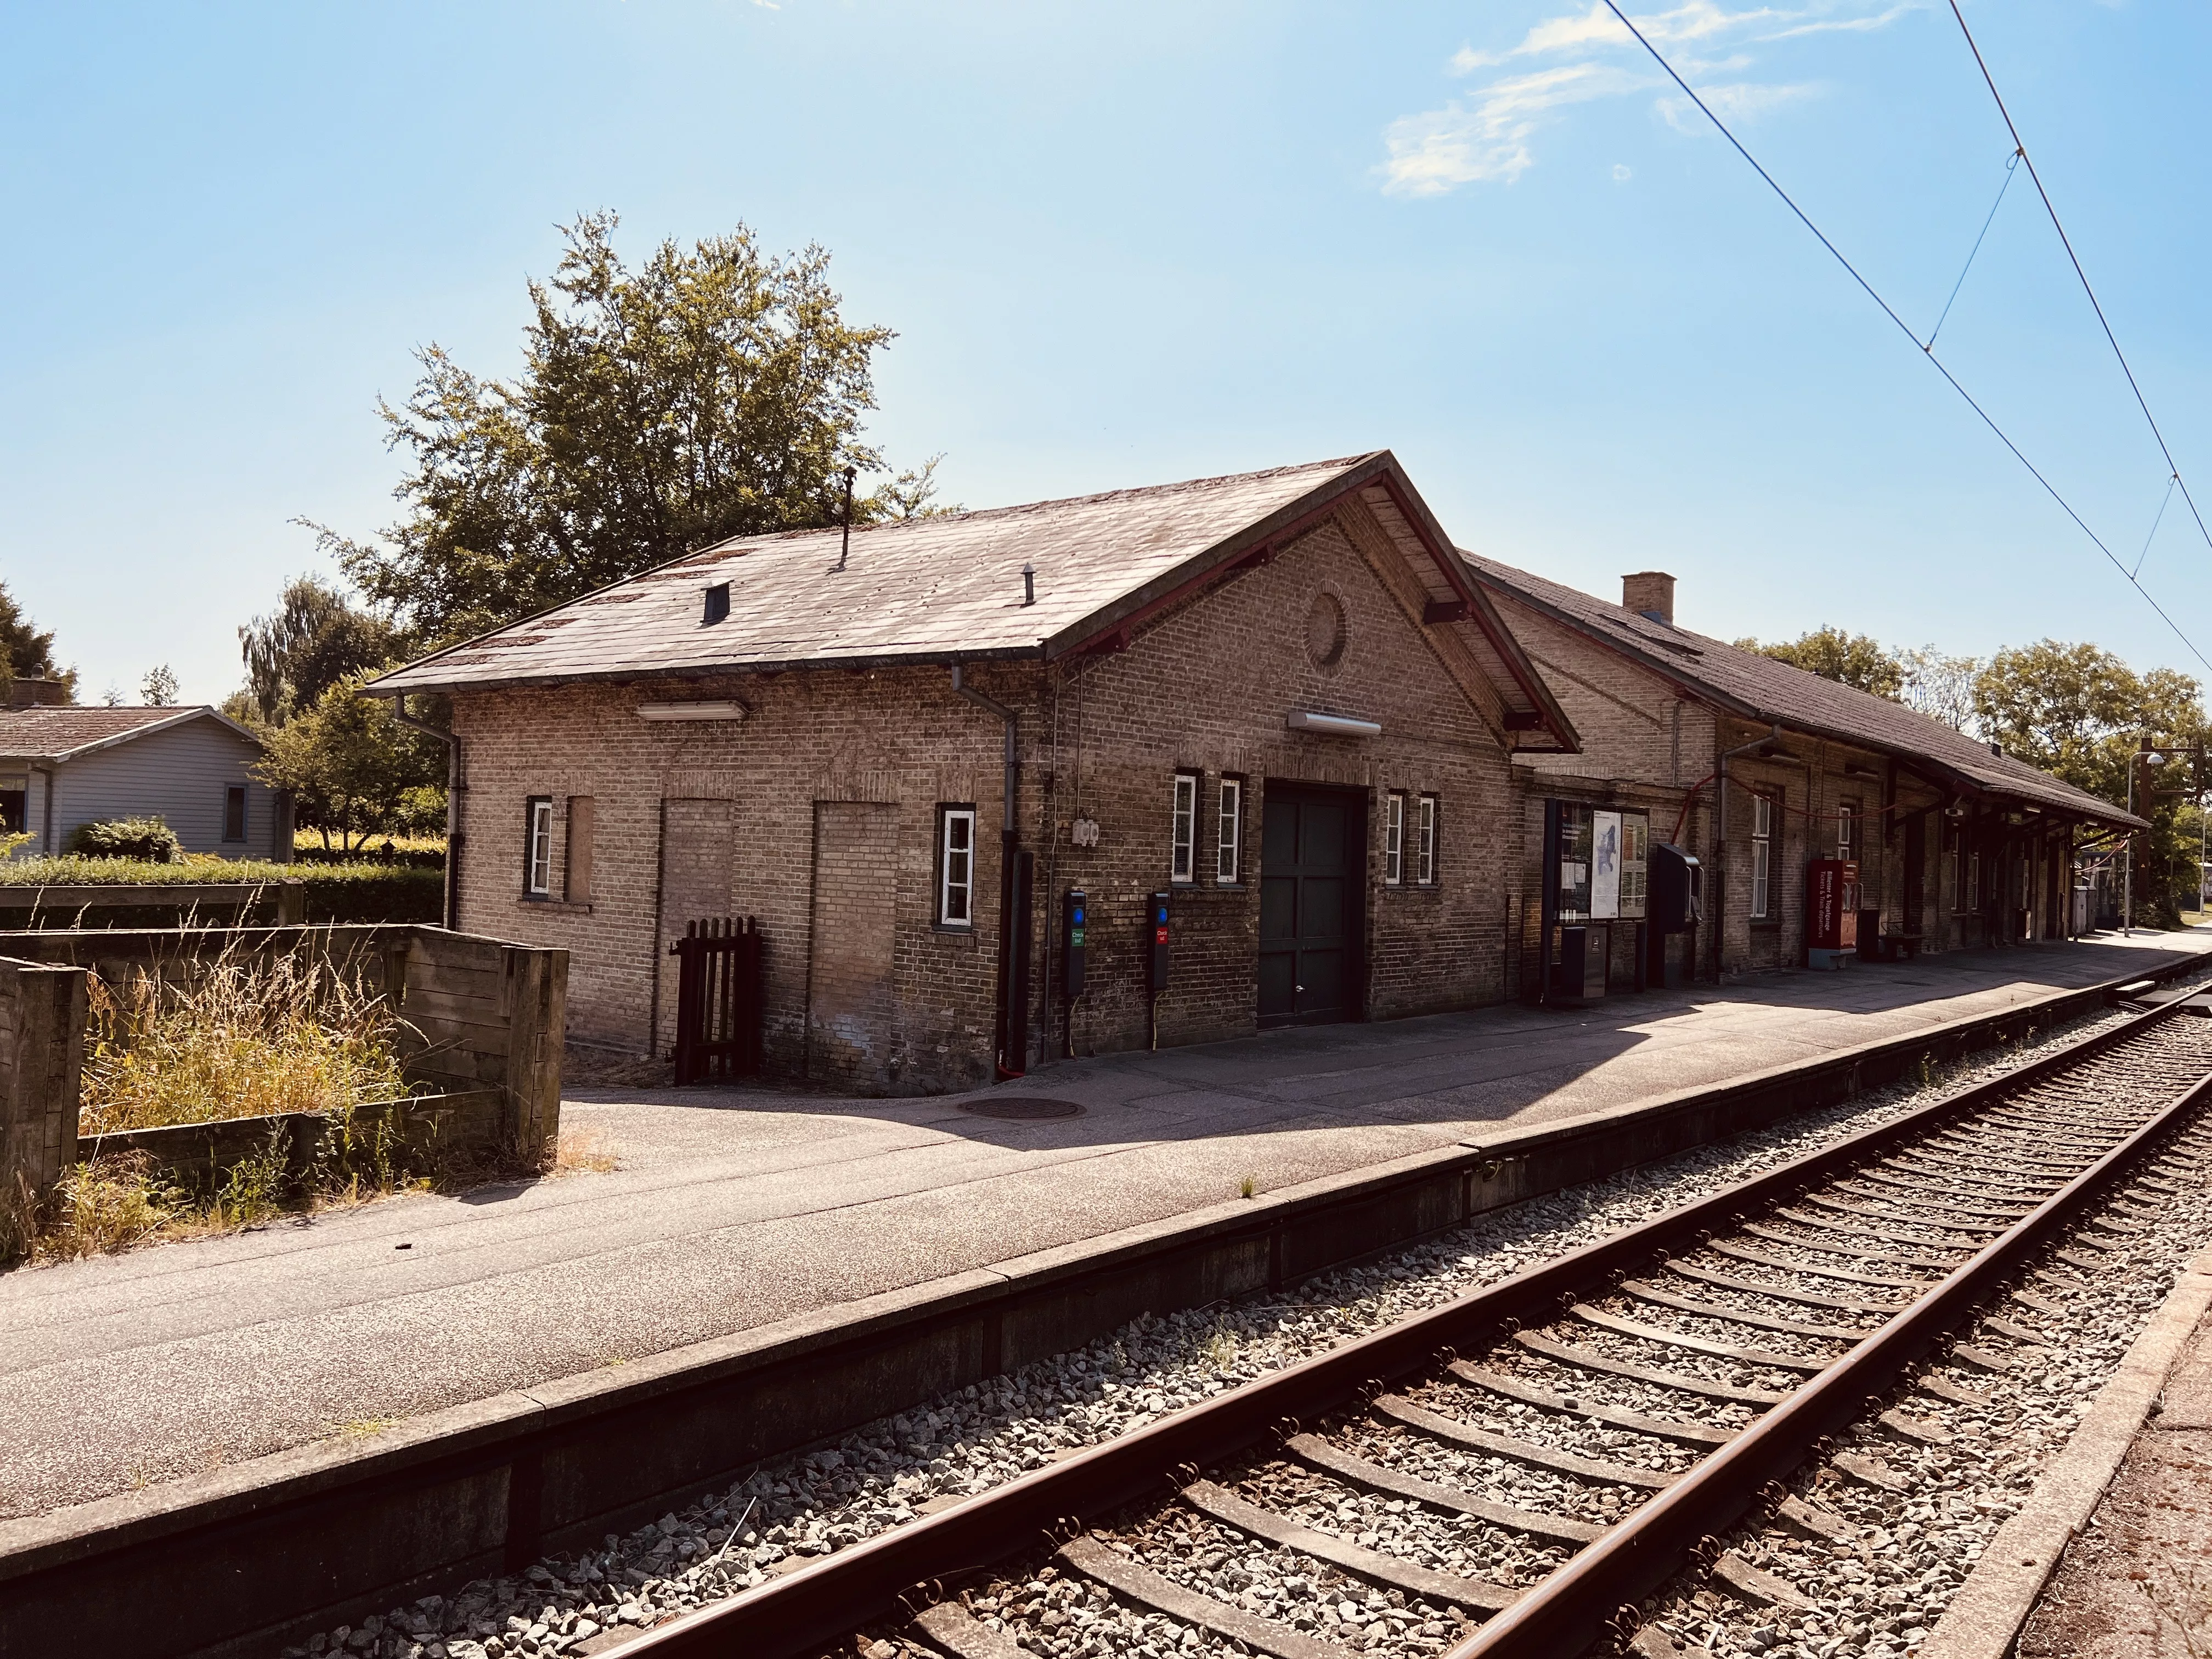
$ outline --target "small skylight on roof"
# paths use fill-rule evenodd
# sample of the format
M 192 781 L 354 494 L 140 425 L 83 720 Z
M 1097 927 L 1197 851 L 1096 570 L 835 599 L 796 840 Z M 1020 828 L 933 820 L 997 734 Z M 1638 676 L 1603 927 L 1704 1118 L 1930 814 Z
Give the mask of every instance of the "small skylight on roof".
M 707 586 L 704 590 L 702 625 L 711 625 L 726 620 L 730 613 L 731 597 L 730 584 L 726 581 Z

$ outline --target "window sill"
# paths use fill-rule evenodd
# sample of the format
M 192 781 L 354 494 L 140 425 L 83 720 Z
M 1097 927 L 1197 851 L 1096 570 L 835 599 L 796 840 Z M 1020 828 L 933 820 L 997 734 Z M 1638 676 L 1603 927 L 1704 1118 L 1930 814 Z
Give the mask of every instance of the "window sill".
M 930 931 L 937 934 L 973 938 L 977 931 L 974 924 L 949 924 L 933 921 L 930 926 Z
M 589 902 L 560 900 L 547 896 L 525 896 L 517 901 L 519 909 L 567 915 L 588 915 L 593 912 L 594 906 Z

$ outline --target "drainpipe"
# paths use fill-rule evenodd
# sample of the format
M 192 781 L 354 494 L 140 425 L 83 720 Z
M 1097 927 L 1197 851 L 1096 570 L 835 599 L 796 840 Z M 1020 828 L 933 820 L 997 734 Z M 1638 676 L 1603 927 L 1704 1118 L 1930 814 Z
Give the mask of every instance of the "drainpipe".
M 447 930 L 459 932 L 459 874 L 465 834 L 462 826 L 462 799 L 466 788 L 463 773 L 461 744 L 457 734 L 408 714 L 404 693 L 391 699 L 392 712 L 400 723 L 434 738 L 446 745 L 448 756 L 447 820 L 443 925 Z
M 1718 984 L 1722 975 L 1725 945 L 1724 924 L 1726 892 L 1732 872 L 1732 856 L 1728 838 L 1729 763 L 1732 757 L 1766 749 L 1781 742 L 1781 727 L 1777 721 L 1766 736 L 1722 752 L 1717 762 L 1717 830 L 1716 849 L 1721 866 L 1712 893 L 1715 981 Z
M 1000 720 L 1004 727 L 1003 801 L 996 1030 L 996 1070 L 1000 1079 L 1023 1075 L 1024 1068 L 1007 1066 L 1026 1018 L 1026 1009 L 1015 1007 L 1016 972 L 1015 861 L 1018 849 L 1017 802 L 1018 775 L 1018 716 L 1014 711 L 964 682 L 962 665 L 951 665 L 951 685 L 956 694 Z

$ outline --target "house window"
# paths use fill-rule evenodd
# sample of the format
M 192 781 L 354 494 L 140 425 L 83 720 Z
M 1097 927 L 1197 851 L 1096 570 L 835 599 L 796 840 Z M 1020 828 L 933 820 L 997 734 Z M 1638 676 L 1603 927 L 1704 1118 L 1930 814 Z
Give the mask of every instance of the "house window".
M 1422 885 L 1434 885 L 1437 880 L 1437 796 L 1425 794 L 1419 797 L 1416 851 L 1416 884 Z
M 550 896 L 552 830 L 553 823 L 551 798 L 541 796 L 529 798 L 526 802 L 525 895 L 544 898 Z
M 937 925 L 943 927 L 967 928 L 973 927 L 974 865 L 976 813 L 975 807 L 946 805 L 939 808 Z
M 0 774 L 0 831 L 23 832 L 27 815 L 28 773 Z
M 1241 831 L 1242 780 L 1224 776 L 1219 785 L 1217 858 L 1217 881 L 1224 884 L 1236 884 L 1241 879 Z
M 1963 831 L 1954 828 L 1951 832 L 1950 853 L 1952 905 L 1956 911 L 1971 908 L 1967 900 L 1967 862 Z
M 1752 852 L 1752 891 L 1749 917 L 1753 920 L 1765 920 L 1770 915 L 1771 902 L 1771 847 L 1775 802 L 1771 796 L 1755 793 L 1753 798 Z
M 243 785 L 228 785 L 225 788 L 222 833 L 222 841 L 227 843 L 244 842 L 246 838 L 246 787 Z
M 1967 861 L 1966 898 L 1966 908 L 1971 911 L 1979 909 L 1981 903 L 1981 856 L 1978 851 L 1969 854 Z
M 1401 793 L 1391 792 L 1385 797 L 1384 884 L 1394 886 L 1401 884 L 1403 878 L 1406 797 Z
M 1858 808 L 1856 803 L 1844 803 L 1839 805 L 1837 826 L 1837 858 L 1841 860 L 1852 860 L 1857 857 L 1856 830 L 1857 826 Z
M 563 892 L 566 899 L 573 902 L 588 902 L 592 896 L 592 872 L 595 838 L 595 802 L 592 797 L 571 796 L 567 801 L 567 828 Z
M 1171 881 L 1185 884 L 1194 880 L 1194 847 L 1199 778 L 1195 774 L 1177 773 L 1173 781 L 1170 864 Z

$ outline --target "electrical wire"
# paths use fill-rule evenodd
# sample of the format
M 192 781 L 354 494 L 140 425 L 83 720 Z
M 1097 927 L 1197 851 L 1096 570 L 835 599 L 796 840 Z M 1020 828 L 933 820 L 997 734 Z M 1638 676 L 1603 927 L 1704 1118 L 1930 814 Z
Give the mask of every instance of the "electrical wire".
M 1930 351 L 1943 324 L 1952 308 L 2005 196 L 2024 153 L 2016 148 L 2008 158 L 2004 177 L 1996 197 L 1935 326 L 1923 347 L 1923 350 Z
M 2166 489 L 2162 496 L 2160 505 L 2154 519 L 2154 522 L 2136 565 L 2136 570 L 2139 573 L 2162 520 L 2163 514 L 2170 501 L 2175 488 L 2179 482 L 2178 475 L 2170 476 Z
M 1956 1 L 1949 0 L 1950 7 L 2039 196 L 2135 397 L 2167 465 L 2170 477 L 2177 483 L 2209 546 L 2212 548 L 2212 532 L 2199 512 L 2145 398 L 2033 163 Z
M 1960 397 L 2082 532 L 2130 584 L 2199 663 L 2212 672 L 2212 662 L 2112 550 L 1971 393 L 1932 353 L 1901 317 L 1821 230 L 1626 15 L 1615 0 L 1603 0 L 1613 15 L 1798 219 Z

